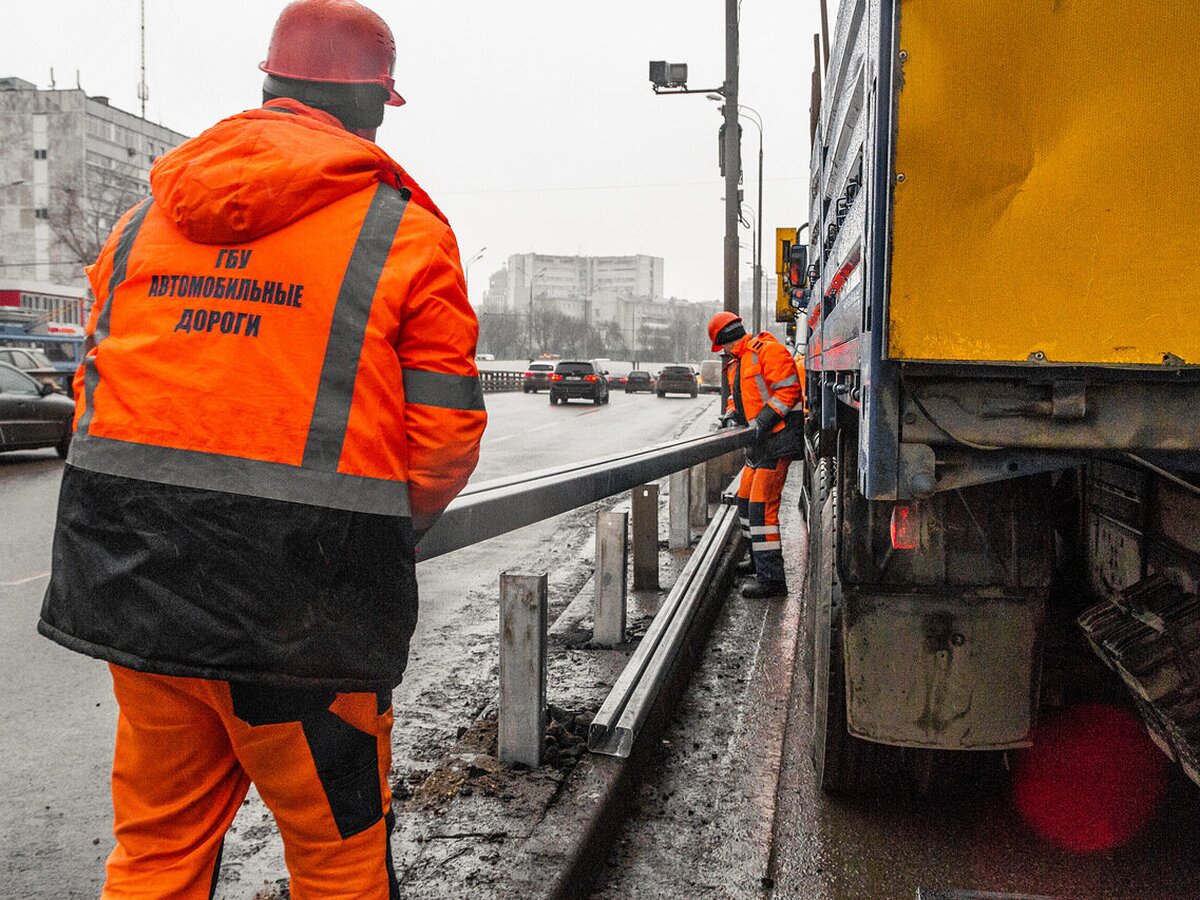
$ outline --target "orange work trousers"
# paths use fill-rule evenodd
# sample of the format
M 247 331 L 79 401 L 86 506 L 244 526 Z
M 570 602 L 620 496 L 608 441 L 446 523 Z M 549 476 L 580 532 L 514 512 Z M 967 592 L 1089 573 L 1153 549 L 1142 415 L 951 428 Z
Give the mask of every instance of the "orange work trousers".
M 282 835 L 293 900 L 344 898 L 391 900 L 400 896 L 392 865 L 389 838 L 394 822 L 389 781 L 392 716 L 390 693 L 340 693 L 147 674 L 110 664 L 119 712 L 112 782 L 116 847 L 108 858 L 103 900 L 162 898 L 208 900 L 215 891 L 224 837 L 252 781 L 276 820 Z
M 790 463 L 788 458 L 771 460 L 758 467 L 748 464 L 742 470 L 737 497 L 739 516 L 743 534 L 750 544 L 757 579 L 761 583 L 779 583 L 785 581 L 779 520 L 781 496 Z

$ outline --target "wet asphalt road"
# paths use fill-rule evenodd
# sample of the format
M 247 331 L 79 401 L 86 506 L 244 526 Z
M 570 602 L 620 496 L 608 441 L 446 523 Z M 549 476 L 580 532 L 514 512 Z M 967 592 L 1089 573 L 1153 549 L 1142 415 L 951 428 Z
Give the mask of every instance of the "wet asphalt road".
M 855 802 L 828 798 L 816 785 L 808 750 L 812 731 L 811 682 L 805 664 L 800 568 L 804 551 L 804 531 L 797 509 L 797 472 L 785 492 L 781 515 L 791 594 L 787 602 L 770 607 L 731 597 L 710 638 L 698 671 L 661 748 L 654 772 L 639 791 L 635 811 L 608 863 L 593 900 L 634 898 L 777 898 L 791 900 L 914 900 L 918 888 L 983 891 L 1080 900 L 1166 900 L 1200 898 L 1200 790 L 1173 768 L 1149 822 L 1124 846 L 1103 852 L 1070 852 L 1039 836 L 1019 814 L 1013 800 L 1013 779 L 996 758 L 938 778 L 925 795 L 902 783 L 872 800 Z M 1122 690 L 1089 675 L 1086 688 L 1123 702 Z
M 53 450 L 0 454 L 0 671 L 0 723 L 0 896 L 28 900 L 97 897 L 103 879 L 102 864 L 112 846 L 108 777 L 116 712 L 105 665 L 65 650 L 36 634 L 35 625 L 49 570 L 54 513 L 62 465 Z M 714 397 L 657 399 L 654 395 L 613 393 L 610 404 L 597 407 L 583 401 L 550 408 L 545 392 L 537 395 L 497 394 L 487 396 L 490 420 L 474 482 L 641 447 L 669 439 L 688 423 L 715 412 Z M 397 710 L 410 705 L 451 666 L 462 663 L 457 657 L 425 653 L 425 638 L 432 634 L 480 624 L 459 622 L 469 594 L 490 586 L 510 558 L 555 541 L 556 527 L 553 519 L 419 566 L 421 613 L 408 674 L 396 694 Z M 226 900 L 250 900 L 262 884 L 259 870 L 247 865 L 243 879 L 222 883 L 217 896 Z M 277 853 L 261 853 L 263 874 L 282 875 Z

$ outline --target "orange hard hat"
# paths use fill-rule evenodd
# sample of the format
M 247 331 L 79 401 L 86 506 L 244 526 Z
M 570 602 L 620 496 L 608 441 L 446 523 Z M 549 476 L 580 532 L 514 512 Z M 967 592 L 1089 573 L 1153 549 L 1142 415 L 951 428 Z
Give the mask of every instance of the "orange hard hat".
M 274 26 L 266 59 L 258 67 L 269 75 L 301 81 L 343 84 L 377 84 L 388 92 L 387 106 L 400 106 L 406 102 L 395 90 L 393 76 L 396 54 L 395 40 L 389 27 L 379 15 L 353 0 L 296 0 L 285 7 Z
M 718 342 L 717 338 L 720 332 L 728 326 L 734 323 L 742 323 L 741 318 L 734 313 L 727 311 L 722 311 L 715 314 L 709 321 L 707 328 L 707 332 L 712 344 L 712 351 L 721 351 L 724 342 Z M 743 326 L 741 334 L 746 334 Z

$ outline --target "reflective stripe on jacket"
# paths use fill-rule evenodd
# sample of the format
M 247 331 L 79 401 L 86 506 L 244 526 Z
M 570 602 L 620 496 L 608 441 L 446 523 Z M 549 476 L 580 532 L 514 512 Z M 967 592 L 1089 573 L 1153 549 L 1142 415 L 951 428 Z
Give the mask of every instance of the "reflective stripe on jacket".
M 788 413 L 803 410 L 803 391 L 801 378 L 796 362 L 787 350 L 771 333 L 765 331 L 757 335 L 744 337 L 732 347 L 733 360 L 726 370 L 730 386 L 729 409 L 736 409 L 748 422 L 757 418 L 771 431 L 783 430 Z
M 150 174 L 154 196 L 123 216 L 89 274 L 96 300 L 89 328 L 96 344 L 76 376 L 77 429 L 64 478 L 64 503 L 56 536 L 55 568 L 43 613 L 43 631 L 71 646 L 125 665 L 173 674 L 321 683 L 354 690 L 399 681 L 415 614 L 412 533 L 427 527 L 465 484 L 476 463 L 486 417 L 474 357 L 477 323 L 467 299 L 454 235 L 436 206 L 380 148 L 347 132 L 332 117 L 290 100 L 275 100 L 266 107 L 231 117 L 161 158 Z M 158 521 L 164 533 L 149 542 L 120 533 Z M 165 557 L 171 554 L 195 570 L 180 580 Z M 294 596 L 263 598 L 273 582 Z M 185 646 L 164 646 L 155 629 Z M 122 509 L 122 490 L 135 501 Z M 384 558 L 363 556 L 369 546 Z

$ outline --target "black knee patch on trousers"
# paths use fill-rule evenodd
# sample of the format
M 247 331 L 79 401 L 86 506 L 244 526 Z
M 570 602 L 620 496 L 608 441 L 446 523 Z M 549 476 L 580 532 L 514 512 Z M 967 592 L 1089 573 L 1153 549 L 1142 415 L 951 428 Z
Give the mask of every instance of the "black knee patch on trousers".
M 286 688 L 248 683 L 230 682 L 233 713 L 251 726 L 297 723 L 301 726 L 340 836 L 345 839 L 365 830 L 383 818 L 376 738 L 352 726 L 328 710 L 336 698 L 334 691 Z M 377 696 L 377 707 L 391 700 L 389 691 Z
M 376 738 L 359 730 L 332 713 L 326 711 L 302 720 L 301 724 L 339 833 L 345 839 L 364 831 L 383 818 L 382 801 L 379 780 Z

